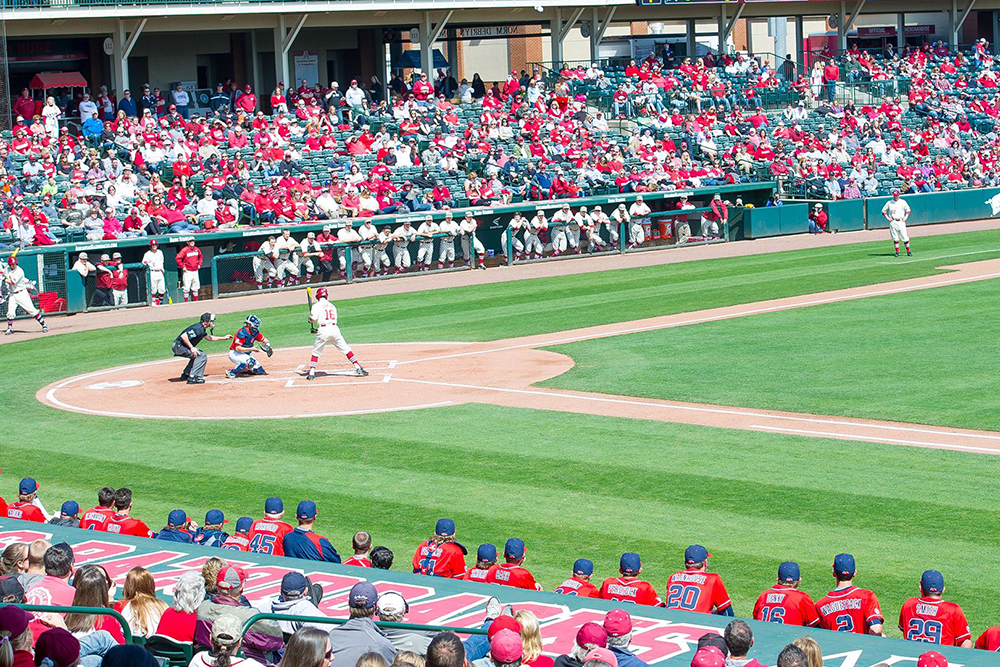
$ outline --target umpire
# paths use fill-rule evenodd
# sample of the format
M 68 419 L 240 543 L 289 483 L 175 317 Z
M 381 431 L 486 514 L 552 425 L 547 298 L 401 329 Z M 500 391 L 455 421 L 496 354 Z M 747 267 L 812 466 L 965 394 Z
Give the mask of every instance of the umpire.
M 196 347 L 204 339 L 214 342 L 219 341 L 231 340 L 234 336 L 230 335 L 221 337 L 215 336 L 209 331 L 214 331 L 215 317 L 213 313 L 207 312 L 202 314 L 200 321 L 187 327 L 177 336 L 172 345 L 173 356 L 189 358 L 188 362 L 180 377 L 181 380 L 186 380 L 187 384 L 201 384 L 205 382 L 203 378 L 207 364 L 207 354 Z

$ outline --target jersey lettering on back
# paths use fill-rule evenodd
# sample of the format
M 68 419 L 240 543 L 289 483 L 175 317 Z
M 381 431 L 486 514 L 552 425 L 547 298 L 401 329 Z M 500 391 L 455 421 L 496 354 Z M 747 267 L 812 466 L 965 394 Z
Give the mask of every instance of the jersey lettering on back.
M 884 621 L 877 598 L 873 592 L 853 585 L 843 589 L 832 591 L 816 603 L 816 610 L 820 618 L 820 627 L 830 630 L 866 634 L 871 625 L 882 625 Z
M 692 570 L 684 570 L 674 574 L 668 579 L 665 604 L 666 608 L 707 613 L 712 613 L 713 609 L 718 610 L 723 610 L 731 606 L 731 601 L 720 576 L 715 573 Z
M 803 626 L 816 626 L 820 620 L 815 608 L 815 604 L 809 595 L 802 591 L 786 586 L 776 585 L 760 594 L 754 608 L 753 616 L 755 620 L 780 624 Z
M 252 552 L 278 556 L 284 556 L 283 541 L 284 536 L 293 530 L 292 526 L 280 520 L 264 519 L 253 521 L 249 534 L 249 546 L 248 551 Z
M 899 626 L 906 640 L 950 646 L 957 646 L 972 636 L 964 613 L 960 606 L 955 603 L 940 599 L 923 597 L 907 599 L 900 610 Z
M 599 592 L 600 599 L 651 606 L 662 606 L 662 599 L 657 595 L 653 586 L 648 582 L 634 578 L 624 577 L 610 577 L 604 581 Z

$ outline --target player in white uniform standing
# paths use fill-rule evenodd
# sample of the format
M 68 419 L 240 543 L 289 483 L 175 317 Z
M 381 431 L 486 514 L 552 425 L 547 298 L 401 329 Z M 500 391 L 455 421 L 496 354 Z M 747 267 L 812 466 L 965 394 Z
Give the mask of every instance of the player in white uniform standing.
M 618 229 L 624 229 L 632 238 L 631 223 L 631 217 L 626 209 L 625 204 L 619 204 L 619 206 L 611 213 L 610 218 Z M 629 247 L 632 247 L 632 242 L 630 238 Z
M 901 199 L 899 190 L 895 188 L 892 192 L 892 199 L 886 202 L 881 211 L 883 215 L 889 223 L 890 235 L 894 245 L 895 257 L 899 257 L 900 241 L 904 243 L 907 256 L 912 256 L 907 232 L 906 223 L 911 211 L 906 201 Z
M 393 232 L 394 245 L 393 246 L 393 260 L 397 274 L 401 273 L 411 265 L 411 258 L 409 250 L 409 245 L 415 238 L 417 234 L 417 230 L 411 226 L 410 222 L 407 220 Z
M 374 258 L 373 275 L 382 275 L 387 274 L 392 263 L 387 249 L 392 239 L 392 231 L 388 225 L 381 229 L 373 247 L 374 249 Z
M 501 252 L 506 258 L 508 246 L 507 239 L 509 235 L 510 241 L 510 246 L 513 252 L 513 261 L 519 261 L 524 250 L 524 243 L 517 237 L 521 232 L 527 228 L 527 220 L 521 216 L 520 212 L 516 211 L 509 222 L 508 227 L 502 239 L 501 248 Z
M 553 215 L 550 235 L 553 252 L 552 256 L 558 256 L 567 250 L 567 226 L 574 220 L 574 216 L 568 204 L 563 204 L 560 210 Z
M 321 286 L 316 292 L 317 301 L 312 307 L 310 314 L 310 320 L 318 325 L 318 329 L 311 355 L 307 380 L 313 380 L 315 376 L 316 365 L 326 345 L 331 343 L 344 354 L 353 365 L 357 376 L 369 376 L 368 372 L 361 366 L 353 352 L 344 339 L 337 324 L 337 308 L 328 301 L 328 290 Z
M 314 232 L 308 232 L 306 238 L 300 243 L 300 269 L 305 269 L 305 282 L 310 283 L 315 272 L 316 266 L 323 255 L 323 250 L 317 240 Z
M 276 240 L 274 249 L 277 255 L 276 268 L 276 278 L 283 287 L 288 286 L 293 279 L 295 285 L 300 285 L 300 271 L 296 255 L 300 248 L 299 243 L 290 237 L 290 230 L 282 230 L 282 236 Z
M 460 226 L 454 220 L 451 211 L 446 211 L 445 218 L 439 225 L 439 232 L 445 235 L 439 239 L 438 262 L 438 269 L 444 268 L 444 263 L 448 261 L 448 268 L 454 268 L 455 254 L 455 248 L 454 243 L 455 237 L 460 231 Z
M 417 234 L 420 238 L 417 256 L 417 260 L 418 270 L 428 271 L 433 258 L 434 235 L 439 232 L 439 227 L 433 220 L 432 215 L 426 215 L 423 221 L 417 230 Z
M 567 241 L 568 247 L 576 254 L 581 253 L 581 240 L 582 222 L 587 216 L 587 206 L 582 206 L 577 213 L 573 214 L 566 227 Z
M 544 211 L 539 210 L 534 217 L 530 220 L 524 233 L 525 253 L 528 258 L 533 256 L 537 259 L 542 257 L 544 248 L 539 238 L 540 231 L 548 228 L 548 223 Z
M 142 258 L 141 263 L 146 266 L 149 273 L 150 289 L 152 296 L 152 301 L 153 305 L 157 306 L 161 305 L 164 299 L 166 291 L 166 286 L 164 274 L 164 256 L 162 251 L 158 247 L 158 243 L 155 239 L 150 241 L 149 248 L 144 254 Z
M 619 238 L 619 227 L 605 214 L 600 206 L 596 206 L 592 214 L 592 218 L 595 224 L 595 232 L 599 237 L 602 225 L 607 229 L 610 245 L 617 245 Z M 603 242 L 601 245 L 605 245 Z
M 460 224 L 462 235 L 461 240 L 463 255 L 468 266 L 475 268 L 472 263 L 472 256 L 470 250 L 474 251 L 478 260 L 478 268 L 486 269 L 485 261 L 486 251 L 481 241 L 475 236 L 475 232 L 478 230 L 479 224 L 474 218 L 471 211 L 466 211 L 463 219 Z
M 4 274 L 3 279 L 8 292 L 7 324 L 6 335 L 13 335 L 13 323 L 18 305 L 29 315 L 35 318 L 41 326 L 43 333 L 47 333 L 48 329 L 40 311 L 33 306 L 28 290 L 34 287 L 34 283 L 26 278 L 23 269 L 19 268 L 17 258 L 13 255 L 7 258 L 8 269 Z
M 277 253 L 275 249 L 275 238 L 272 234 L 258 249 L 259 255 L 252 257 L 252 265 L 258 290 L 263 289 L 265 272 L 267 275 L 267 288 L 272 288 L 277 274 L 275 266 L 275 261 L 277 261 Z
M 366 218 L 365 222 L 357 231 L 362 243 L 359 247 L 358 250 L 365 275 L 369 276 L 373 275 L 374 243 L 378 237 L 378 231 L 372 222 L 371 218 Z
M 636 247 L 642 244 L 645 239 L 645 230 L 651 223 L 651 209 L 643 200 L 642 196 L 638 196 L 633 204 L 629 207 L 629 213 L 631 220 L 629 227 L 629 237 L 630 247 Z

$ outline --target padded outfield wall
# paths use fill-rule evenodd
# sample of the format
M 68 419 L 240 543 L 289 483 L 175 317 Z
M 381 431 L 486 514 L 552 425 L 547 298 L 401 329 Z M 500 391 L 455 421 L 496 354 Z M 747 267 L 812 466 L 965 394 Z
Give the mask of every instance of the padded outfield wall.
M 0 524 L 0 549 L 14 541 L 28 542 L 44 538 L 56 543 L 66 541 L 74 547 L 77 565 L 99 562 L 121 587 L 130 568 L 140 565 L 153 571 L 159 595 L 167 600 L 180 574 L 201 567 L 209 557 L 220 556 L 249 571 L 245 595 L 256 605 L 278 596 L 282 575 L 291 570 L 299 570 L 324 587 L 325 596 L 319 608 L 330 617 L 347 617 L 347 595 L 351 585 L 365 578 L 373 582 L 380 592 L 397 590 L 411 605 L 405 622 L 460 627 L 479 627 L 487 599 L 493 595 L 519 609 L 529 609 L 540 618 L 546 653 L 555 656 L 571 649 L 578 627 L 586 621 L 601 622 L 606 611 L 623 605 L 612 602 L 407 574 L 412 553 L 395 553 L 395 571 L 375 570 L 244 553 L 4 519 Z M 918 643 L 749 621 L 756 639 L 750 655 L 766 665 L 773 665 L 782 647 L 806 633 L 821 643 L 826 667 L 870 667 L 875 664 L 914 665 L 918 655 L 932 647 Z M 632 650 L 648 663 L 680 666 L 689 664 L 699 637 L 709 632 L 721 632 L 730 618 L 626 605 L 633 618 Z M 941 649 L 954 667 L 997 665 L 997 656 L 989 652 L 951 647 Z M 770 584 L 761 581 L 762 590 Z M 739 615 L 750 610 L 737 609 Z

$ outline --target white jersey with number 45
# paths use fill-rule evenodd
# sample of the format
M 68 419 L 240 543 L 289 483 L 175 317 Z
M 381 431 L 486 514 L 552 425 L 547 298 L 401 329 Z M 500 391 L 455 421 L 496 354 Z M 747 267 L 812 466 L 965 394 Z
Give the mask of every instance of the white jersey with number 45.
M 311 318 L 318 323 L 319 328 L 328 327 L 333 327 L 337 325 L 337 308 L 331 303 L 325 299 L 317 302 L 312 306 L 311 314 Z

